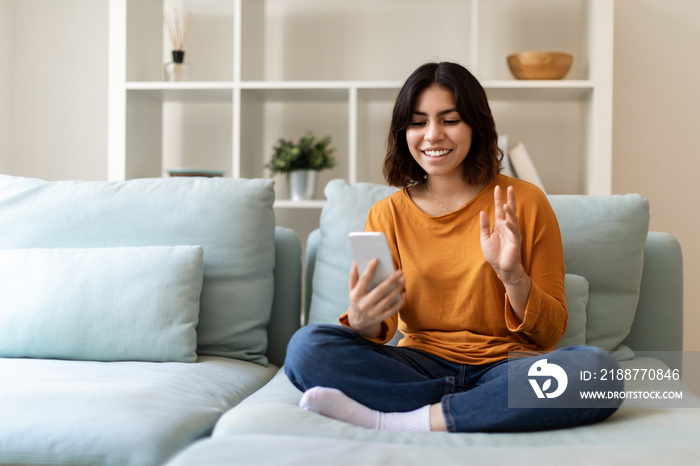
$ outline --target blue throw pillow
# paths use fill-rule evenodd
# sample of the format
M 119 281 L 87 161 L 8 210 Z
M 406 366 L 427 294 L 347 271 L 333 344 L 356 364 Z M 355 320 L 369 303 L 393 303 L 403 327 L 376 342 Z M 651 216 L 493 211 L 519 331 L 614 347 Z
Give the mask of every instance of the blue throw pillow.
M 353 258 L 348 237 L 349 232 L 364 230 L 367 214 L 373 204 L 395 192 L 397 188 L 367 183 L 348 184 L 345 180 L 334 180 L 328 183 L 324 191 L 328 201 L 322 211 L 320 222 L 321 236 L 318 249 L 313 281 L 313 292 L 310 306 L 309 323 L 335 323 L 340 315 L 346 311 L 349 305 L 348 292 L 348 280 Z
M 24 249 L 0 250 L 0 357 L 19 357 L 109 361 L 157 361 L 195 362 L 196 358 L 196 327 L 199 314 L 199 301 L 202 284 L 202 248 L 198 246 L 164 247 L 57 249 Z
M 609 351 L 615 350 L 629 334 L 634 319 L 639 298 L 644 257 L 644 249 L 650 222 L 648 200 L 637 194 L 604 196 L 566 195 L 551 195 L 549 199 L 560 225 L 567 273 L 585 277 L 589 284 L 589 293 L 587 306 L 586 343 Z

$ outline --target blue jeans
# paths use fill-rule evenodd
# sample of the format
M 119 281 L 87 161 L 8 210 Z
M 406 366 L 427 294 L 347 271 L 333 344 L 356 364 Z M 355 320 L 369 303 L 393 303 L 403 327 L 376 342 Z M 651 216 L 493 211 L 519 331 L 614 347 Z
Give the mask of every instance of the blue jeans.
M 513 358 L 482 365 L 465 365 L 450 362 L 420 350 L 375 344 L 365 339 L 352 330 L 338 325 L 317 324 L 301 328 L 290 340 L 285 363 L 285 372 L 291 382 L 302 391 L 317 386 L 337 388 L 353 399 L 372 409 L 384 412 L 405 412 L 441 402 L 448 432 L 512 432 L 556 429 L 596 423 L 607 418 L 620 406 L 622 400 L 597 400 L 587 406 L 573 399 L 579 395 L 579 390 L 622 390 L 623 382 L 609 382 L 604 386 L 593 380 L 582 381 L 581 371 L 596 367 L 609 369 L 620 367 L 607 352 L 592 347 L 578 346 L 529 357 Z M 568 385 L 563 396 L 538 400 L 528 374 L 532 375 L 533 364 L 542 359 L 560 366 L 567 373 Z M 524 402 L 526 407 L 509 407 L 509 392 L 511 403 Z M 547 385 L 543 384 L 542 392 L 547 392 Z M 529 403 L 527 397 L 536 400 Z

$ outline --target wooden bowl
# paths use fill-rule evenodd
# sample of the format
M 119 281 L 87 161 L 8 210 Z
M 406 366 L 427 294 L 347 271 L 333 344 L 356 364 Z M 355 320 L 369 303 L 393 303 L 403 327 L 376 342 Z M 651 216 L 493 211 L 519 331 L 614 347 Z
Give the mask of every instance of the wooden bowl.
M 528 51 L 509 55 L 507 58 L 508 65 L 513 75 L 518 79 L 532 79 L 551 80 L 562 79 L 568 72 L 574 59 L 571 54 L 559 52 Z

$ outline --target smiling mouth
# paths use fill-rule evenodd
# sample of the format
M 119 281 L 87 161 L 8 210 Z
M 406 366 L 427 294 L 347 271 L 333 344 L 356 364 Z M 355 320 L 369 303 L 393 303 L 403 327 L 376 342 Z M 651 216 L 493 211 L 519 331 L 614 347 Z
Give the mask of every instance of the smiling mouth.
M 448 149 L 444 150 L 429 150 L 423 151 L 424 154 L 430 157 L 439 157 L 447 154 L 452 151 L 450 150 L 452 149 Z

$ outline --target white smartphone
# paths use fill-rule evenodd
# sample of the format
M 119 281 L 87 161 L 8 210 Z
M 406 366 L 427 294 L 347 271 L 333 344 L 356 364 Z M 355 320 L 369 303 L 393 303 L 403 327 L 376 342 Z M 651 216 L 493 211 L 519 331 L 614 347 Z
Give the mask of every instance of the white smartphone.
M 379 263 L 374 273 L 373 277 L 367 290 L 371 290 L 387 278 L 391 276 L 395 269 L 387 240 L 384 234 L 380 232 L 351 232 L 349 235 L 354 258 L 357 264 L 360 277 L 370 261 L 375 258 L 379 259 Z

